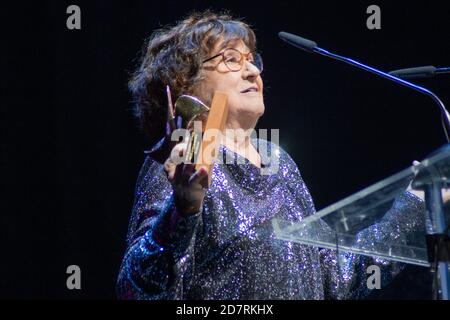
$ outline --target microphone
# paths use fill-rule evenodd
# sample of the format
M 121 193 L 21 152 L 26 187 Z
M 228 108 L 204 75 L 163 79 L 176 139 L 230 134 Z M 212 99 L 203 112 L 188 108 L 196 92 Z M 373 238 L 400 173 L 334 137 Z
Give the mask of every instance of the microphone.
M 298 36 L 293 34 L 281 31 L 278 35 L 284 41 L 296 47 L 311 53 L 317 53 L 330 58 L 341 61 L 374 74 L 382 77 L 426 95 L 432 98 L 435 103 L 439 106 L 441 112 L 444 132 L 447 140 L 450 144 L 449 132 L 450 134 L 450 116 L 443 103 L 436 94 L 427 89 L 397 77 L 349 58 L 332 53 L 317 46 L 315 42 Z
M 279 32 L 279 36 L 280 38 L 288 43 L 301 49 L 309 52 L 313 52 L 317 45 L 314 41 L 309 40 L 293 34 L 285 32 L 281 31 L 283 32 Z
M 443 67 L 437 68 L 433 66 L 423 66 L 411 68 L 401 69 L 390 71 L 389 74 L 403 79 L 411 79 L 430 78 L 436 76 L 437 74 L 450 73 L 450 67 Z

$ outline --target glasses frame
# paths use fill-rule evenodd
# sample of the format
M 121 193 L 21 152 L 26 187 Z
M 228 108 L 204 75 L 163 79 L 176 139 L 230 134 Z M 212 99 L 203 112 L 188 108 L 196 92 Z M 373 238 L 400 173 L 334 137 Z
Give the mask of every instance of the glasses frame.
M 202 63 L 204 63 L 214 59 L 220 56 L 222 57 L 221 62 L 223 61 L 226 67 L 232 72 L 237 72 L 241 70 L 244 64 L 244 62 L 243 64 L 244 58 L 248 61 L 258 69 L 261 74 L 263 70 L 263 64 L 261 54 L 257 52 L 253 51 L 251 51 L 247 53 L 243 53 L 240 51 L 234 48 L 227 48 L 225 49 L 219 53 L 209 58 L 205 59 Z M 232 50 L 238 52 L 240 55 L 240 61 L 239 59 L 240 68 L 236 70 L 234 70 L 228 66 L 228 65 L 225 60 L 225 52 L 228 50 Z M 254 61 L 250 61 L 248 56 L 252 53 L 254 57 Z M 260 63 L 260 67 L 257 66 L 257 59 L 259 59 Z

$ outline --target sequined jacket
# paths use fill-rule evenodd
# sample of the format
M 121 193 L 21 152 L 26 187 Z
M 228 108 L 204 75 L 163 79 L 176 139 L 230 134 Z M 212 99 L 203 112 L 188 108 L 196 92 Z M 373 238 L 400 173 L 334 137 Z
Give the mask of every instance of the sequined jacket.
M 219 159 L 226 157 L 236 160 L 231 164 L 216 163 L 213 168 L 212 182 L 205 196 L 202 211 L 195 215 L 183 219 L 177 212 L 173 200 L 172 188 L 161 164 L 147 156 L 138 178 L 135 195 L 135 201 L 129 227 L 126 252 L 121 267 L 117 283 L 117 296 L 122 299 L 353 299 L 365 297 L 369 293 L 366 283 L 368 265 L 377 264 L 382 270 L 382 281 L 383 285 L 392 279 L 402 268 L 401 264 L 309 246 L 277 239 L 274 234 L 271 220 L 275 217 L 286 220 L 298 221 L 315 213 L 313 200 L 294 161 L 282 148 L 264 140 L 253 140 L 253 144 L 259 149 L 264 167 L 276 160 L 277 168 L 272 174 L 264 174 L 246 159 L 223 146 L 219 150 Z M 358 238 L 367 245 L 387 238 L 394 239 L 404 232 L 411 232 L 423 228 L 422 217 L 424 206 L 421 200 L 406 191 L 396 199 L 392 207 L 379 222 L 363 231 Z M 324 231 L 328 226 L 323 222 Z

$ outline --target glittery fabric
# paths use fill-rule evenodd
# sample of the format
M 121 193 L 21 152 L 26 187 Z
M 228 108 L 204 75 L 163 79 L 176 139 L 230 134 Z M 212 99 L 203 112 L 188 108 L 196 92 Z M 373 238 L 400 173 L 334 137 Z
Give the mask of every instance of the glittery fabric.
M 364 298 L 368 293 L 366 267 L 372 264 L 380 265 L 383 286 L 402 269 L 403 265 L 327 249 L 321 249 L 277 239 L 274 234 L 271 219 L 275 217 L 286 220 L 298 221 L 316 212 L 313 201 L 295 163 L 283 149 L 264 140 L 252 140 L 259 149 L 264 167 L 270 166 L 270 161 L 278 161 L 279 170 L 269 175 L 260 175 L 261 171 L 246 159 L 221 145 L 218 157 L 236 160 L 231 164 L 215 163 L 213 170 L 212 183 L 206 194 L 202 211 L 195 215 L 185 218 L 178 214 L 173 202 L 172 188 L 160 163 L 147 156 L 137 181 L 136 196 L 128 233 L 127 248 L 122 264 L 117 284 L 117 296 L 122 299 L 349 299 Z M 361 246 L 371 246 L 375 240 L 398 237 L 400 233 L 423 229 L 424 204 L 410 193 L 406 192 L 397 198 L 391 210 L 376 224 L 363 231 L 357 238 Z M 328 226 L 324 222 L 321 227 L 324 231 Z

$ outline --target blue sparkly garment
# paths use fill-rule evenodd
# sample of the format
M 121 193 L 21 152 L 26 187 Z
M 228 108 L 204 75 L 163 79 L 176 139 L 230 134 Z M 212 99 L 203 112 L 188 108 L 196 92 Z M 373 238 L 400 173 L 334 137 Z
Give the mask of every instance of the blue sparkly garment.
M 382 269 L 382 286 L 390 281 L 402 268 L 401 264 L 326 249 L 322 249 L 277 239 L 274 234 L 271 219 L 275 217 L 286 220 L 298 221 L 315 213 L 313 201 L 295 163 L 282 148 L 264 140 L 255 139 L 251 141 L 257 147 L 261 155 L 263 167 L 267 167 L 270 161 L 278 161 L 279 170 L 269 175 L 261 175 L 261 170 L 239 155 L 222 145 L 219 149 L 219 159 L 235 159 L 231 164 L 216 163 L 213 168 L 212 183 L 205 196 L 202 211 L 186 218 L 179 216 L 174 205 L 172 189 L 161 164 L 147 156 L 138 178 L 136 189 L 136 196 L 128 233 L 127 248 L 120 271 L 117 284 L 117 296 L 122 299 L 354 299 L 368 296 L 366 267 L 375 263 Z M 396 198 L 393 206 L 379 222 L 363 231 L 357 239 L 366 247 L 376 240 L 395 239 L 402 233 L 413 232 L 424 228 L 423 215 L 425 209 L 422 201 L 407 191 Z M 324 230 L 329 227 L 323 222 Z

